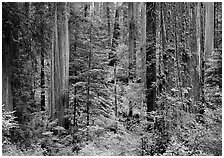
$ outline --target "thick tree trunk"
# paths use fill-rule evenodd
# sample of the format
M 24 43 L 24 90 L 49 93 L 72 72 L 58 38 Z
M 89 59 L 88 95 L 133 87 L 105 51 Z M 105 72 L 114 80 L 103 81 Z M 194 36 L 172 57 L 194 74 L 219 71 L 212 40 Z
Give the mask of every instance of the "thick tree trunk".
M 142 107 L 141 105 L 142 109 L 145 101 L 145 97 L 146 81 L 146 4 L 145 2 L 141 2 L 140 6 L 141 8 L 141 26 L 140 24 L 141 28 L 141 41 L 140 52 L 141 64 L 140 64 L 141 66 L 140 71 L 142 91 Z
M 146 43 L 147 41 L 146 56 L 146 64 L 147 62 L 146 71 L 146 87 L 147 89 L 146 96 L 147 112 L 151 112 L 151 111 L 155 110 L 156 100 L 156 85 L 155 87 L 156 79 L 156 46 L 155 48 L 156 42 L 156 16 L 155 11 L 156 3 L 151 3 L 153 2 L 148 3 L 147 1 L 146 6 L 146 13 L 147 11 L 146 17 L 147 21 L 146 22 L 146 30 L 147 36 Z
M 129 58 L 128 77 L 128 81 L 130 85 L 134 80 L 136 75 L 135 68 L 135 63 L 136 59 L 135 54 L 135 29 L 134 12 L 134 8 L 135 10 L 134 4 L 133 2 L 129 2 L 128 5 L 128 11 L 129 27 Z M 130 99 L 129 102 L 129 112 L 128 116 L 131 117 L 133 113 L 133 104 Z
M 30 94 L 31 98 L 33 101 L 33 105 L 34 107 L 35 91 L 35 69 L 36 71 L 35 66 L 34 59 L 31 46 L 32 44 L 32 38 L 30 28 L 31 30 L 31 22 L 30 17 L 31 19 L 30 7 L 32 3 L 30 2 L 25 2 L 24 5 L 25 10 L 26 14 L 26 18 L 28 19 L 28 23 L 27 28 L 28 26 L 27 35 L 27 54 L 29 54 L 29 59 L 31 62 L 31 68 L 32 68 L 30 72 L 32 86 L 30 86 Z
M 208 68 L 208 63 L 211 56 L 212 55 L 212 51 L 214 51 L 214 3 L 212 2 L 206 2 L 205 5 L 205 22 L 204 43 L 204 54 L 202 56 L 202 75 L 201 73 L 202 79 L 202 89 L 201 98 L 203 103 L 205 103 L 205 98 L 206 80 L 205 75 Z
M 163 3 L 161 1 L 161 20 L 160 18 L 161 22 L 161 45 L 162 55 L 161 59 L 162 61 L 161 66 L 162 64 L 161 68 L 163 73 L 161 84 L 161 88 L 160 86 L 161 91 L 167 92 L 166 91 L 166 87 L 165 83 L 166 84 L 165 82 L 167 81 L 167 75 L 166 71 L 165 71 L 167 67 L 167 62 L 165 58 L 164 60 L 165 54 L 165 49 L 166 39 L 165 34 L 166 36 L 165 31 L 166 33 L 165 26 L 164 15 L 164 11 L 165 7 Z
M 8 39 L 3 39 L 3 44 L 2 51 L 3 49 L 2 56 L 2 103 L 4 106 L 3 108 L 7 111 L 12 111 L 13 109 L 13 105 L 12 98 L 13 100 L 12 93 L 11 79 L 12 77 L 12 64 L 11 64 L 13 60 L 13 52 L 14 54 L 16 50 L 16 46 L 15 43 L 14 43 L 11 35 L 9 35 Z
M 6 19 L 8 20 L 14 18 L 13 21 L 13 23 L 14 27 L 10 22 L 8 24 L 7 22 L 2 20 L 3 24 L 3 32 L 4 36 L 2 38 L 2 104 L 6 106 L 2 107 L 7 111 L 11 111 L 14 110 L 13 104 L 13 100 L 12 83 L 11 83 L 13 75 L 12 72 L 12 67 L 13 59 L 15 59 L 17 57 L 18 53 L 17 47 L 18 35 L 18 30 L 14 28 L 18 26 L 20 22 L 18 17 L 11 17 L 9 16 L 13 16 L 13 13 L 9 12 L 9 10 L 5 8 L 3 8 L 2 12 L 2 16 Z M 11 8 L 18 9 L 17 3 L 11 3 L 9 4 Z
M 190 3 L 190 21 L 191 19 L 190 27 L 189 31 L 191 36 L 190 35 L 189 41 L 190 45 L 189 46 L 189 51 L 190 49 L 192 56 L 190 61 L 189 59 L 188 66 L 190 68 L 188 68 L 191 73 L 191 84 L 190 82 L 187 86 L 186 84 L 185 87 L 188 86 L 193 85 L 192 90 L 193 90 L 190 96 L 188 96 L 194 98 L 194 102 L 191 104 L 190 109 L 193 109 L 190 111 L 194 111 L 194 107 L 193 107 L 199 99 L 200 97 L 200 78 L 199 74 L 200 70 L 200 65 L 197 64 L 200 63 L 200 60 L 198 60 L 198 57 L 200 57 L 200 53 L 194 53 L 199 51 L 200 52 L 200 28 L 201 30 L 199 23 L 200 25 L 200 15 L 201 14 L 197 15 L 198 14 L 197 10 L 198 8 L 196 3 Z M 199 13 L 200 11 L 200 6 L 199 8 Z M 200 5 L 200 4 L 201 3 L 197 4 Z
M 205 5 L 205 41 L 204 45 L 205 53 L 205 72 L 206 74 L 206 70 L 210 67 L 208 66 L 209 60 L 212 56 L 212 52 L 214 51 L 214 2 L 206 2 Z M 206 86 L 205 87 L 207 80 L 205 77 L 204 86 L 205 86 L 204 89 Z
M 69 100 L 68 95 L 68 86 L 69 64 L 69 47 L 68 26 L 68 18 L 67 3 L 56 3 L 55 10 L 55 26 L 54 33 L 52 61 L 51 82 L 51 102 L 50 100 L 51 106 L 51 114 L 53 118 L 57 118 L 59 122 L 59 125 L 63 125 L 64 109 L 68 106 Z
M 206 9 L 205 16 L 205 46 L 204 44 L 205 50 L 205 55 L 206 63 L 207 63 L 209 58 L 212 54 L 212 52 L 214 48 L 214 3 L 212 2 L 206 2 L 205 5 Z

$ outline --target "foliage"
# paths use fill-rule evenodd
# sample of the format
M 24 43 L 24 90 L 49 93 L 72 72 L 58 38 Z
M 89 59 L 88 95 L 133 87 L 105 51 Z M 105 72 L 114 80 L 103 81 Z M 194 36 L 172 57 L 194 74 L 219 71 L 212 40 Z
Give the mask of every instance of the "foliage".
M 91 115 L 106 114 L 110 113 L 111 108 L 111 100 L 109 96 L 108 87 L 107 83 L 105 81 L 106 76 L 108 72 L 107 69 L 107 61 L 108 51 L 105 45 L 102 41 L 106 40 L 106 34 L 105 30 L 101 30 L 98 28 L 103 28 L 104 23 L 99 18 L 95 16 L 90 19 L 86 18 L 84 23 L 80 16 L 76 16 L 70 19 L 70 23 L 76 28 L 75 32 L 71 34 L 71 46 L 72 46 L 70 54 L 72 59 L 74 59 L 70 64 L 72 69 L 70 69 L 70 81 L 71 86 L 70 91 L 71 95 L 70 102 L 70 108 L 73 109 L 73 106 L 77 106 L 77 111 L 83 113 L 88 102 L 87 97 L 87 89 L 89 88 L 90 105 Z M 84 119 L 77 119 L 82 123 Z M 76 103 L 73 102 L 76 101 Z
M 57 126 L 57 122 L 53 121 L 47 121 L 47 117 L 42 117 L 46 114 L 42 113 L 37 113 L 32 116 L 33 118 L 29 125 L 28 123 L 26 126 L 26 130 L 20 128 L 25 128 L 21 126 L 11 131 L 10 137 L 6 137 L 4 141 L 3 142 L 3 155 L 11 156 L 15 156 L 21 155 L 19 156 L 36 155 L 54 155 L 58 156 L 63 155 L 74 155 L 73 151 L 73 146 L 72 144 L 73 138 L 63 127 Z M 13 138 L 9 138 L 11 137 L 15 137 Z M 12 129 L 12 124 L 11 127 Z
M 210 108 L 214 109 L 218 106 L 220 109 L 222 102 L 222 65 L 222 55 L 221 51 L 216 51 L 212 53 L 212 57 L 209 61 L 208 64 L 208 68 L 206 71 L 206 85 L 207 87 L 206 92 L 207 90 L 206 100 L 208 101 L 211 106 Z
M 18 126 L 18 122 L 14 120 L 17 118 L 13 115 L 15 111 L 6 112 L 3 108 L 2 117 L 2 127 L 3 135 L 8 135 L 10 130 L 10 129 L 15 128 L 19 127 Z

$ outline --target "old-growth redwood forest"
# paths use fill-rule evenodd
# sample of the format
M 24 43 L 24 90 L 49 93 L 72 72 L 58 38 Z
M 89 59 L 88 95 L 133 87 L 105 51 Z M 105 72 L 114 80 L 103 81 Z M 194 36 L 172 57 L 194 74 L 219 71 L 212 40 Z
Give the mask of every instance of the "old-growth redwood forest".
M 63 156 L 70 155 L 121 156 L 125 155 L 146 156 L 166 156 L 198 156 L 203 155 L 218 156 L 222 155 L 222 2 L 165 3 L 155 2 L 60 2 L 13 2 L 2 2 L 2 155 L 23 155 L 36 156 L 40 155 Z

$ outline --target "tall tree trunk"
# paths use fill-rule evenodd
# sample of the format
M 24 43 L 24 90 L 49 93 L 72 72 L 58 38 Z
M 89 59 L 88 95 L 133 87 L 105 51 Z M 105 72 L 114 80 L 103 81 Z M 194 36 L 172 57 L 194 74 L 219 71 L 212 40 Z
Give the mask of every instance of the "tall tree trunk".
M 120 6 L 119 13 L 119 19 L 120 33 L 119 43 L 123 43 L 124 41 L 124 29 L 125 31 L 124 24 L 124 11 L 122 5 L 124 4 L 121 2 L 119 6 Z
M 205 46 L 204 44 L 205 50 L 205 52 L 206 64 L 208 60 L 211 55 L 214 48 L 214 3 L 212 2 L 206 2 L 205 5 L 206 9 L 205 16 Z
M 200 14 L 201 10 L 201 2 L 198 2 L 196 8 L 197 6 L 196 15 L 196 31 L 197 47 L 198 63 L 198 70 L 199 86 L 199 90 L 197 92 L 197 96 L 198 100 L 196 101 L 199 101 L 201 93 L 201 12 Z
M 11 83 L 12 73 L 12 66 L 11 64 L 13 60 L 13 54 L 16 49 L 16 47 L 15 43 L 14 43 L 11 35 L 9 35 L 8 39 L 3 39 L 2 44 L 3 44 L 2 51 L 3 49 L 2 60 L 2 104 L 5 105 L 4 108 L 5 109 L 8 111 L 12 111 L 13 109 L 13 105 L 12 98 L 13 100 L 12 93 L 12 87 Z
M 193 110 L 193 104 L 194 106 L 199 99 L 200 97 L 200 77 L 198 72 L 200 72 L 200 66 L 198 65 L 199 61 L 198 58 L 200 54 L 200 53 L 195 53 L 199 51 L 200 52 L 200 33 L 197 32 L 200 32 L 200 26 L 198 29 L 198 24 L 200 23 L 200 15 L 201 14 L 197 15 L 197 4 L 195 3 L 190 3 L 190 25 L 190 35 L 191 35 L 189 39 L 190 41 L 189 50 L 190 50 L 192 55 L 191 59 L 188 63 L 189 66 L 191 71 L 191 83 L 193 91 L 192 92 L 190 97 L 194 98 L 194 101 L 191 107 L 192 107 Z M 199 10 L 200 12 L 200 7 Z M 198 19 L 199 21 L 197 21 Z
M 107 2 L 106 1 L 107 6 L 106 7 L 107 20 L 108 32 L 108 39 L 109 43 L 108 41 L 108 46 L 111 47 L 111 25 L 110 27 L 111 22 L 109 21 L 111 21 L 110 14 L 110 8 L 109 4 L 111 3 Z
M 2 15 L 5 19 L 10 20 L 8 19 L 13 20 L 13 22 L 14 26 L 13 26 L 5 21 L 2 21 L 3 27 L 3 31 L 4 35 L 2 38 L 2 104 L 6 105 L 3 108 L 7 111 L 11 111 L 14 109 L 13 104 L 13 98 L 12 87 L 12 83 L 11 83 L 13 75 L 12 72 L 12 67 L 13 59 L 16 58 L 16 57 L 18 53 L 17 48 L 18 32 L 18 30 L 14 28 L 18 26 L 20 22 L 18 17 L 12 17 L 15 15 L 11 12 L 9 12 L 9 10 L 5 8 L 3 8 L 2 13 Z M 9 3 L 10 7 L 10 8 L 17 9 L 18 9 L 17 3 Z
M 87 122 L 87 126 L 89 126 L 90 118 L 90 103 L 91 105 L 90 98 L 90 73 L 89 74 L 88 72 L 87 87 L 87 99 L 86 110 L 87 118 L 86 116 Z M 89 29 L 89 33 L 90 45 L 90 49 L 88 55 L 88 71 L 90 72 L 91 68 L 91 62 L 92 50 L 91 46 L 92 38 L 92 24 Z M 87 136 L 89 132 L 90 131 L 87 131 Z M 85 17 L 87 17 L 87 14 L 85 14 Z M 86 11 L 87 13 L 87 10 Z M 91 14 L 90 15 L 91 17 Z M 87 138 L 88 140 L 88 137 Z
M 129 24 L 129 81 L 134 81 L 134 80 L 136 77 L 136 50 L 135 52 L 136 46 L 136 30 L 137 28 L 135 22 L 135 13 L 136 3 L 130 2 L 128 6 L 128 10 Z
M 77 89 L 78 88 L 74 87 L 74 96 L 75 94 L 74 103 L 74 112 L 73 113 L 74 117 L 73 115 L 74 126 L 77 127 L 78 125 L 78 121 L 76 117 L 77 111 L 77 107 L 78 103 L 77 98 Z M 78 39 L 77 32 L 75 32 L 75 41 L 74 48 L 74 52 L 77 53 L 77 39 L 78 41 L 77 37 Z M 75 77 L 77 77 L 77 71 L 75 68 L 74 73 Z M 77 24 L 75 28 L 76 30 L 77 28 Z
M 117 108 L 118 110 L 117 103 L 117 54 L 115 54 L 116 50 L 116 49 L 118 45 L 120 34 L 119 19 L 119 6 L 117 5 L 116 4 L 115 20 L 114 27 L 114 31 L 112 41 L 112 47 L 111 51 L 112 49 L 114 56 L 114 66 L 113 64 L 114 68 L 114 100 L 115 112 L 115 116 L 117 116 Z
M 141 78 L 143 85 L 144 88 L 146 81 L 145 67 L 146 69 L 146 61 L 145 57 L 146 58 L 145 54 L 146 50 L 146 4 L 145 2 L 141 2 L 141 24 L 142 22 L 141 29 L 142 27 L 141 32 L 142 37 L 141 44 L 142 44 L 141 47 L 141 65 L 142 63 L 141 68 L 142 69 L 141 72 L 142 70 Z
M 55 99 L 55 76 L 54 78 L 55 74 L 55 55 L 54 55 L 56 50 L 55 41 L 57 29 L 56 22 L 57 14 L 55 13 L 57 13 L 55 10 L 54 19 L 54 25 L 55 23 L 54 29 L 52 33 L 52 48 L 51 59 L 51 63 L 50 70 L 51 68 L 50 75 L 49 92 L 50 96 L 49 94 L 49 108 L 50 118 L 54 120 L 55 118 L 56 120 L 56 116 Z M 56 7 L 53 8 L 56 9 Z
M 176 78 L 175 80 L 177 85 L 176 86 L 177 90 L 178 88 L 178 95 L 177 93 L 178 100 L 182 101 L 181 102 L 181 107 L 179 107 L 180 105 L 177 104 L 176 109 L 175 108 L 177 115 L 177 119 L 176 121 L 180 122 L 176 124 L 179 126 L 182 122 L 182 111 L 179 111 L 184 109 L 184 107 L 182 94 L 182 86 L 181 77 L 180 56 L 180 48 L 178 44 L 179 44 L 179 35 L 178 18 L 178 12 L 180 9 L 180 7 L 178 3 L 175 3 L 174 10 L 174 29 L 175 47 L 175 66 Z
M 146 69 L 146 87 L 147 89 L 146 96 L 147 112 L 151 112 L 151 111 L 155 110 L 156 100 L 156 85 L 155 87 L 156 79 L 156 16 L 155 11 L 156 3 L 150 2 L 149 4 L 147 1 L 146 6 L 146 13 L 147 11 L 146 17 L 147 21 L 146 22 L 146 32 L 147 36 L 146 43 L 147 46 L 146 51 L 146 64 L 147 62 Z
M 180 65 L 180 58 L 179 60 L 180 54 L 178 54 L 180 51 L 178 43 L 179 43 L 178 34 L 179 36 L 178 26 L 178 22 L 177 24 L 178 18 L 177 20 L 178 15 L 179 5 L 177 4 L 175 4 L 174 13 L 175 13 L 174 18 L 174 23 L 175 29 L 174 33 L 175 41 L 175 58 L 176 64 L 175 62 L 176 72 L 176 80 L 174 80 L 178 82 L 176 82 L 177 84 L 177 89 L 179 90 L 178 97 L 181 101 L 182 99 L 182 88 L 181 79 L 180 68 L 181 70 Z
M 167 62 L 165 58 L 164 60 L 165 52 L 165 46 L 166 42 L 165 31 L 164 13 L 164 5 L 161 1 L 161 9 L 160 7 L 161 16 L 160 21 L 161 19 L 161 42 L 162 58 L 161 56 L 162 60 L 161 58 L 162 61 L 161 66 L 162 64 L 161 68 L 163 73 L 161 84 L 161 91 L 166 91 L 166 86 L 164 85 L 167 80 L 167 73 L 165 71 L 167 67 Z
M 89 126 L 90 118 L 90 103 L 91 105 L 90 98 L 90 73 L 89 74 L 88 72 L 87 90 L 87 126 Z M 88 71 L 90 72 L 91 69 L 91 58 L 92 54 L 91 50 L 92 52 L 91 48 L 90 48 L 88 56 Z M 91 34 L 92 30 L 90 27 L 90 44 L 91 46 L 92 32 Z
M 210 59 L 212 55 L 212 51 L 214 51 L 214 2 L 206 2 L 205 5 L 205 41 L 204 45 L 205 53 L 205 74 L 208 67 L 209 59 Z M 204 85 L 205 87 L 203 88 L 206 88 L 206 79 L 205 77 Z
M 41 46 L 41 111 L 44 111 L 45 109 L 45 81 L 44 66 L 44 41 Z M 43 32 L 42 30 L 41 33 Z
M 205 81 L 205 46 L 204 48 L 205 40 L 205 28 L 204 30 L 205 26 L 205 3 L 201 3 L 201 21 L 200 19 L 201 23 L 201 41 L 200 39 L 201 45 L 200 43 L 201 49 L 201 56 L 200 54 L 201 58 L 201 81 L 200 79 L 201 87 L 201 92 L 200 99 L 203 104 L 205 101 L 205 83 L 204 85 Z
M 69 10 L 68 3 L 65 3 L 62 10 L 63 10 L 63 16 L 62 18 L 63 24 L 61 29 L 62 39 L 61 43 L 62 47 L 62 52 L 64 60 L 63 75 L 63 80 L 62 78 L 63 85 L 63 89 L 62 87 L 63 92 L 62 92 L 64 97 L 63 104 L 63 109 L 61 113 L 61 119 L 64 115 L 64 108 L 68 108 L 69 104 L 69 47 L 70 49 L 69 42 L 69 31 L 68 27 L 69 15 Z
M 141 46 L 140 51 L 141 55 L 140 53 L 141 59 L 141 74 L 142 90 L 142 94 L 143 100 L 142 100 L 144 104 L 145 99 L 145 95 L 146 81 L 146 4 L 145 2 L 141 2 Z
M 128 81 L 130 85 L 134 80 L 136 75 L 135 68 L 135 63 L 136 59 L 135 54 L 135 36 L 135 25 L 134 12 L 135 6 L 134 8 L 135 3 L 131 2 L 129 2 L 128 5 L 128 11 L 129 27 L 129 60 L 128 77 Z M 132 116 L 133 112 L 133 104 L 130 99 L 129 101 L 129 117 Z
M 67 3 L 56 3 L 55 6 L 55 24 L 53 42 L 52 66 L 51 77 L 51 102 L 50 100 L 51 106 L 51 113 L 53 116 L 53 118 L 57 118 L 59 122 L 59 125 L 63 125 L 64 109 L 68 106 L 69 100 L 68 95 L 68 86 L 69 64 L 69 47 L 68 26 L 68 16 Z
M 45 40 L 44 27 L 44 16 L 43 18 L 44 14 L 43 11 L 40 11 L 40 16 L 42 17 L 40 27 L 40 33 L 42 38 L 41 41 L 41 72 L 40 77 L 41 83 L 40 87 L 41 85 L 41 111 L 44 111 L 45 109 L 45 79 L 44 66 L 45 58 L 44 60 L 45 56 L 44 58 L 45 50 L 45 43 L 44 38 Z M 39 5 L 39 9 L 42 9 L 43 6 L 42 3 L 39 3 L 40 7 Z
M 34 76 L 35 70 L 34 57 L 32 51 L 31 44 L 32 46 L 32 38 L 30 28 L 31 30 L 31 21 L 30 19 L 31 15 L 30 11 L 30 7 L 32 3 L 28 2 L 25 2 L 24 7 L 25 7 L 26 17 L 28 19 L 28 23 L 27 27 L 29 28 L 27 31 L 27 38 L 28 36 L 27 42 L 28 46 L 27 47 L 27 53 L 28 53 L 30 58 L 28 59 L 31 61 L 31 65 L 32 69 L 30 73 L 32 85 L 30 88 L 30 95 L 32 100 L 34 101 L 35 91 L 35 74 Z

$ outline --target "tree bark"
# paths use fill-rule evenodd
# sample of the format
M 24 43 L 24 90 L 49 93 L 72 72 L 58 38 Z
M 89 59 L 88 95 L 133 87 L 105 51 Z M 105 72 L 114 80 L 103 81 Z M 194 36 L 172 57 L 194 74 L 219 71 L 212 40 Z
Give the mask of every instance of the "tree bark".
M 156 3 L 150 2 L 149 4 L 147 1 L 146 6 L 146 13 L 147 11 L 146 17 L 147 21 L 146 22 L 146 32 L 147 36 L 146 43 L 147 46 L 146 51 L 146 87 L 147 89 L 146 96 L 147 112 L 151 112 L 151 111 L 155 110 L 156 100 L 156 85 L 155 87 L 156 79 L 156 46 L 155 48 L 156 42 L 156 18 L 155 9 Z
M 145 87 L 146 79 L 145 68 L 146 70 L 146 58 L 145 54 L 146 50 L 146 4 L 145 2 L 141 2 L 141 39 L 142 37 L 141 42 L 141 49 L 140 47 L 141 53 L 141 79 L 143 87 L 143 88 Z
M 205 103 L 205 83 L 204 85 L 205 81 L 205 46 L 204 48 L 205 40 L 205 28 L 204 30 L 205 26 L 205 3 L 201 3 L 201 29 L 202 27 L 201 32 L 201 41 L 200 39 L 201 45 L 200 43 L 201 49 L 201 55 L 200 53 L 201 59 L 201 81 L 200 79 L 201 87 L 201 92 L 200 99 L 202 103 Z
M 2 23 L 3 28 L 2 29 L 4 35 L 2 38 L 2 104 L 6 105 L 3 108 L 7 111 L 11 111 L 14 109 L 13 104 L 13 100 L 12 83 L 11 83 L 13 75 L 12 72 L 12 65 L 13 61 L 17 56 L 18 52 L 17 48 L 18 34 L 18 30 L 14 27 L 18 27 L 20 22 L 18 17 L 15 17 L 13 13 L 9 12 L 9 10 L 3 7 L 2 14 L 3 18 Z M 11 9 L 18 9 L 17 3 L 9 3 Z M 11 23 L 7 23 L 8 19 L 9 20 L 14 24 L 12 25 Z M 7 21 L 3 20 L 6 19 Z
M 40 39 L 41 45 L 41 72 L 40 77 L 41 83 L 40 87 L 41 85 L 41 111 L 44 111 L 45 109 L 45 77 L 44 68 L 45 56 L 44 58 L 45 50 L 45 43 L 44 38 L 45 40 L 44 27 L 44 16 L 43 18 L 44 14 L 43 11 L 40 11 L 40 16 L 42 17 L 40 25 L 40 32 L 42 39 Z M 40 7 L 39 5 L 39 9 L 42 9 L 43 6 L 42 3 L 39 3 Z
M 205 46 L 204 44 L 205 50 L 205 55 L 206 63 L 207 63 L 209 58 L 211 55 L 214 48 L 214 3 L 212 2 L 206 2 L 205 5 L 206 12 L 205 13 Z
M 198 63 L 198 70 L 199 86 L 199 90 L 197 92 L 197 101 L 199 101 L 201 93 L 201 68 L 202 70 L 201 65 L 201 12 L 200 14 L 201 10 L 201 2 L 199 2 L 197 3 L 196 18 L 196 31 L 197 47 Z
M 3 43 L 2 47 L 3 51 L 2 58 L 2 104 L 5 105 L 4 108 L 7 111 L 12 111 L 13 109 L 13 105 L 12 98 L 13 100 L 12 93 L 12 87 L 11 83 L 12 73 L 12 66 L 11 64 L 13 60 L 13 54 L 16 49 L 16 46 L 12 39 L 11 34 L 10 37 L 6 40 L 7 39 L 3 39 Z
M 128 81 L 130 85 L 134 80 L 136 75 L 135 68 L 135 63 L 136 59 L 135 54 L 135 36 L 135 22 L 134 15 L 135 3 L 131 2 L 129 2 L 128 5 L 128 11 L 129 27 L 129 55 L 128 59 L 129 63 L 128 72 Z M 129 112 L 128 116 L 131 117 L 133 113 L 133 104 L 130 99 L 129 102 Z
M 78 125 L 78 121 L 76 117 L 77 113 L 77 107 L 78 103 L 77 98 L 77 87 L 74 87 L 74 96 L 75 94 L 74 103 L 74 112 L 73 113 L 74 117 L 73 115 L 74 126 L 77 127 Z M 77 53 L 77 46 L 78 36 L 76 31 L 75 33 L 75 41 L 74 48 L 74 52 Z M 78 73 L 77 75 L 77 71 L 78 70 L 74 69 L 74 76 L 77 77 Z M 75 28 L 76 30 L 77 28 L 77 24 Z M 75 130 L 77 129 L 75 128 L 74 128 Z
M 117 103 L 117 54 L 115 54 L 116 50 L 116 49 L 118 45 L 120 34 L 119 18 L 119 6 L 117 5 L 116 4 L 115 20 L 114 27 L 114 31 L 112 41 L 112 47 L 111 51 L 112 49 L 114 56 L 114 66 L 113 64 L 114 68 L 114 100 L 115 112 L 115 116 L 117 116 L 117 108 L 118 110 Z
M 90 98 L 90 72 L 88 75 L 87 91 L 87 126 L 89 126 L 90 118 L 90 103 L 91 105 Z M 92 51 L 91 49 L 93 48 L 90 48 L 88 56 L 88 69 L 89 73 L 91 69 L 91 61 Z M 90 27 L 90 46 L 91 44 L 92 34 L 92 30 Z
M 68 16 L 67 3 L 56 3 L 55 6 L 55 24 L 52 51 L 53 52 L 52 57 L 52 61 L 51 82 L 51 102 L 50 100 L 51 106 L 51 114 L 55 120 L 55 118 L 57 118 L 59 123 L 59 125 L 63 125 L 64 110 L 68 105 L 69 101 L 68 94 L 69 96 L 68 90 L 68 86 L 69 64 L 69 47 L 68 26 Z
M 161 59 L 162 61 L 161 65 L 162 65 L 161 67 L 163 75 L 164 76 L 160 76 L 162 77 L 161 85 L 162 84 L 160 89 L 162 89 L 160 90 L 166 92 L 166 88 L 165 83 L 167 80 L 167 73 L 165 71 L 167 67 L 167 62 L 165 58 L 164 60 L 165 52 L 165 47 L 166 41 L 165 32 L 166 32 L 165 28 L 164 13 L 164 9 L 165 7 L 163 3 L 161 1 L 161 20 L 160 18 L 161 22 L 161 45 L 162 55 Z
M 30 21 L 31 15 L 32 17 L 30 10 L 30 6 L 33 4 L 30 2 L 25 2 L 24 5 L 25 10 L 26 14 L 26 18 L 28 19 L 28 23 L 27 28 L 28 26 L 27 35 L 27 54 L 29 54 L 29 59 L 31 62 L 31 69 L 30 73 L 32 86 L 31 84 L 30 89 L 30 94 L 31 98 L 33 101 L 32 105 L 33 104 L 34 106 L 35 92 L 35 68 L 34 55 L 32 51 L 32 38 L 30 28 L 31 30 L 31 19 Z
M 110 49 L 111 45 L 111 25 L 110 27 L 111 22 L 109 21 L 111 21 L 110 14 L 110 8 L 109 4 L 111 3 L 107 2 L 106 1 L 107 6 L 106 7 L 107 19 L 108 33 L 108 45 Z
M 208 68 L 209 59 L 211 58 L 212 52 L 213 50 L 214 52 L 214 3 L 212 2 L 206 2 L 205 5 L 205 24 L 204 41 L 204 56 L 202 58 L 202 82 L 203 82 L 201 98 L 202 98 L 202 102 L 205 103 L 205 98 L 206 80 L 205 75 Z
M 128 9 L 129 25 L 129 78 L 128 76 L 129 80 L 129 81 L 133 81 L 135 78 L 135 49 L 135 30 L 136 28 L 134 19 L 134 15 L 135 3 L 131 2 L 128 5 Z
M 87 87 L 87 97 L 86 112 L 87 116 L 86 118 L 87 124 L 85 125 L 89 126 L 90 120 L 90 103 L 91 105 L 90 98 L 90 72 L 89 74 L 88 72 Z M 89 42 L 90 46 L 90 49 L 88 55 L 88 69 L 89 73 L 91 69 L 91 62 L 92 50 L 91 46 L 92 38 L 92 24 L 89 29 L 89 33 L 90 37 L 89 35 L 90 43 Z M 85 17 L 87 17 L 87 14 L 85 14 Z M 88 134 L 89 130 L 88 132 L 87 130 L 87 136 Z M 91 14 L 90 15 L 91 17 Z

